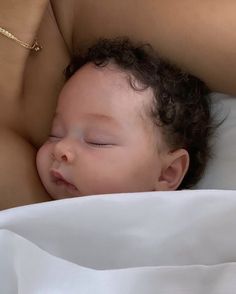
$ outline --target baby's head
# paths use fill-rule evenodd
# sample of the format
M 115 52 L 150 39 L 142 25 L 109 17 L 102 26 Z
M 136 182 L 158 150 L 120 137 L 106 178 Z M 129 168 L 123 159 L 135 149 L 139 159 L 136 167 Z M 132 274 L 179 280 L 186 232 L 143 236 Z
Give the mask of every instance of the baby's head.
M 126 39 L 116 39 L 114 40 L 101 40 L 88 50 L 85 54 L 75 57 L 66 70 L 68 80 L 60 94 L 50 136 L 40 149 L 37 155 L 37 168 L 43 184 L 50 195 L 56 199 L 68 197 L 111 193 L 153 191 L 158 190 L 172 190 L 192 187 L 199 179 L 202 174 L 209 155 L 209 137 L 211 130 L 211 122 L 209 106 L 208 90 L 204 84 L 196 78 L 180 71 L 162 60 L 151 50 L 150 46 L 135 46 Z

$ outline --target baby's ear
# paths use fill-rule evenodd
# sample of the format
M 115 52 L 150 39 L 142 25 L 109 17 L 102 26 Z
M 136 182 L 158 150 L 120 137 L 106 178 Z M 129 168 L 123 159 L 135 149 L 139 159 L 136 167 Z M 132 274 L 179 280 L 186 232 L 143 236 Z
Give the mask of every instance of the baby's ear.
M 189 155 L 186 149 L 179 149 L 166 154 L 165 156 L 162 169 L 161 174 L 158 180 L 157 179 L 155 190 L 158 191 L 165 191 L 176 190 L 181 183 L 188 169 L 189 165 Z

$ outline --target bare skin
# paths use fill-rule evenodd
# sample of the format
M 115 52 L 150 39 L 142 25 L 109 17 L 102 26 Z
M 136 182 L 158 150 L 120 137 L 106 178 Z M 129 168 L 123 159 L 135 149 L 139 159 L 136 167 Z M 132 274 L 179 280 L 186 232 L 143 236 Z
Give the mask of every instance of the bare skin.
M 35 154 L 37 149 L 47 137 L 58 95 L 64 82 L 63 71 L 69 60 L 72 51 L 79 50 L 88 46 L 99 37 L 112 37 L 120 35 L 127 35 L 133 39 L 151 43 L 156 50 L 162 55 L 205 81 L 213 90 L 236 94 L 235 78 L 236 74 L 236 20 L 235 16 L 236 2 L 232 0 L 227 0 L 223 2 L 219 0 L 182 0 L 178 1 L 168 0 L 128 0 L 124 2 L 113 0 L 94 1 L 90 0 L 52 0 L 50 4 L 47 0 L 1 0 L 0 5 L 0 26 L 6 28 L 22 40 L 30 43 L 36 35 L 44 48 L 39 54 L 31 54 L 26 50 L 7 38 L 0 36 L 0 57 L 1 73 L 0 78 L 1 100 L 0 123 L 1 134 L 0 141 L 0 209 L 51 200 L 39 180 L 35 166 Z

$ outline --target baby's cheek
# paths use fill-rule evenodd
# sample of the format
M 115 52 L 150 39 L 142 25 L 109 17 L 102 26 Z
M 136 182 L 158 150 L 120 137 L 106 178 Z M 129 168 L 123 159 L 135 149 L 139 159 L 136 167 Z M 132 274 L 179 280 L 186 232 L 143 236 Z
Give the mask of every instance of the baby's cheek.
M 44 144 L 38 151 L 36 157 L 36 163 L 37 169 L 41 179 L 43 179 L 43 175 L 46 171 L 49 164 L 50 156 L 50 147 L 46 144 Z
M 87 195 L 96 194 L 116 193 L 123 191 L 123 183 L 120 179 L 120 176 L 116 173 L 114 173 L 110 171 L 102 169 L 102 168 L 98 170 L 95 167 L 90 173 L 86 173 L 86 177 L 84 174 L 82 175 L 83 179 L 81 184 L 85 187 L 85 191 Z

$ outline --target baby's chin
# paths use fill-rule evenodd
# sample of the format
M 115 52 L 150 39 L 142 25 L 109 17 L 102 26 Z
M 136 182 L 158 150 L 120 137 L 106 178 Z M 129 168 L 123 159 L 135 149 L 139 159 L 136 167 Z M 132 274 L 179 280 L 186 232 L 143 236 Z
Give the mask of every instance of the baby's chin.
M 78 189 L 77 189 L 73 187 L 68 187 L 64 185 L 60 185 L 62 186 L 51 187 L 47 189 L 48 194 L 49 193 L 53 200 L 58 200 L 67 198 L 71 198 L 78 197 L 82 196 Z
M 54 194 L 52 194 L 50 195 L 53 200 L 59 200 L 63 199 L 72 198 L 80 197 L 82 195 L 67 195 L 61 194 L 63 195 Z

